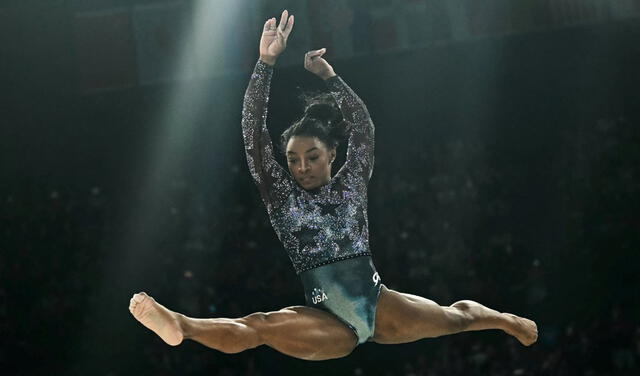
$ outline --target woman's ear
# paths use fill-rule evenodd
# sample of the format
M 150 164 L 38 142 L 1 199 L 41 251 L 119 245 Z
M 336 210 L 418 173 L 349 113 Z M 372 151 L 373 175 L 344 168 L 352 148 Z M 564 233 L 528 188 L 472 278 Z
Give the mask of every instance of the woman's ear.
M 331 149 L 330 154 L 330 163 L 331 163 L 335 160 L 336 156 L 336 148 L 332 148 L 334 149 Z

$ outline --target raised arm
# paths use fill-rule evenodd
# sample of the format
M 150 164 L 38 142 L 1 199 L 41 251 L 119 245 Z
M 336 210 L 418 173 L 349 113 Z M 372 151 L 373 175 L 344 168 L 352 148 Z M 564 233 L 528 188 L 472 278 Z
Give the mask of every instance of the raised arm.
M 275 17 L 266 21 L 260 43 L 260 59 L 256 64 L 244 97 L 242 116 L 242 130 L 247 160 L 251 174 L 259 189 L 262 198 L 269 212 L 278 204 L 282 197 L 288 193 L 290 182 L 285 171 L 274 158 L 272 142 L 266 124 L 268 99 L 273 67 L 278 57 L 285 50 L 287 38 L 293 26 L 293 16 L 289 17 L 286 9 L 282 14 L 280 26 L 276 27 Z
M 348 134 L 348 143 L 346 161 L 344 166 L 338 173 L 349 173 L 359 175 L 363 180 L 365 184 L 369 181 L 373 170 L 374 160 L 374 126 L 369 113 L 364 103 L 348 85 L 344 82 L 340 76 L 336 75 L 333 69 L 322 56 L 326 51 L 325 47 L 321 49 L 308 52 L 305 56 L 305 68 L 324 80 L 331 94 L 336 101 L 345 119 L 349 125 Z

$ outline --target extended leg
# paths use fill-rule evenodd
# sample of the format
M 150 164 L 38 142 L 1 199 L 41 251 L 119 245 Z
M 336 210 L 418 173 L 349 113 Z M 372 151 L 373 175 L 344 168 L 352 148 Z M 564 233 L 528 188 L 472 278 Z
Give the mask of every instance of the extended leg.
M 402 293 L 383 287 L 376 312 L 376 324 L 374 336 L 374 342 L 389 344 L 412 342 L 424 338 L 430 338 L 467 331 L 494 329 L 500 329 L 514 336 L 523 344 L 529 346 L 537 340 L 537 326 L 533 321 L 507 313 L 501 313 L 470 300 L 463 300 L 455 303 L 450 306 L 441 306 L 430 300 L 414 295 Z
M 355 333 L 331 314 L 309 307 L 300 306 L 290 307 L 274 312 L 265 313 L 259 312 L 241 318 L 231 319 L 226 318 L 196 319 L 169 310 L 144 293 L 133 295 L 129 309 L 136 319 L 160 336 L 164 341 L 171 345 L 178 345 L 185 339 L 191 339 L 211 348 L 227 353 L 236 353 L 265 344 L 285 354 L 305 360 L 321 360 L 337 358 L 348 355 L 355 348 L 357 341 Z

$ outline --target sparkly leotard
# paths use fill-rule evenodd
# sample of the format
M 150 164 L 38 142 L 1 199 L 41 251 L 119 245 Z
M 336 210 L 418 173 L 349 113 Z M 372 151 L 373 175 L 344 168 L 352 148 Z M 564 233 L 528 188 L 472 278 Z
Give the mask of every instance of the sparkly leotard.
M 242 129 L 247 159 L 251 175 L 256 183 L 274 229 L 285 247 L 296 271 L 301 277 L 305 286 L 307 301 L 316 307 L 332 312 L 357 332 L 360 343 L 372 337 L 375 314 L 375 307 L 381 283 L 371 260 L 368 239 L 367 198 L 367 184 L 371 176 L 374 162 L 374 126 L 364 103 L 338 75 L 325 81 L 329 91 L 337 103 L 348 125 L 348 144 L 345 164 L 327 184 L 313 190 L 304 190 L 274 158 L 272 142 L 266 126 L 267 106 L 273 68 L 259 60 L 256 64 L 244 97 L 242 117 Z M 346 305 L 350 307 L 357 319 L 340 312 Z M 363 281 L 365 287 L 356 288 L 353 281 L 354 276 Z M 352 273 L 347 280 L 343 269 L 350 264 Z M 333 296 L 326 291 L 333 290 Z M 359 320 L 367 324 L 353 322 Z

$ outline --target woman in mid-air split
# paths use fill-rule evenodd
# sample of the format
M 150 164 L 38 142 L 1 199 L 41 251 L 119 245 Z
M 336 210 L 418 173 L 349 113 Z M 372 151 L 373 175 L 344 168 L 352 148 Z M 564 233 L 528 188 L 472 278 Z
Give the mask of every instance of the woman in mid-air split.
M 281 138 L 288 165 L 288 172 L 276 162 L 270 137 L 266 125 L 267 105 L 271 79 L 277 58 L 285 49 L 287 40 L 294 26 L 294 17 L 284 10 L 278 26 L 274 17 L 265 22 L 260 43 L 260 54 L 244 97 L 242 129 L 249 168 L 278 237 L 283 243 L 304 286 L 307 305 L 289 307 L 273 312 L 259 312 L 238 318 L 191 318 L 168 309 L 143 292 L 131 297 L 129 308 L 134 317 L 170 345 L 178 345 L 186 338 L 226 353 L 236 353 L 262 345 L 267 345 L 287 355 L 306 360 L 323 360 L 343 357 L 351 353 L 357 345 L 369 341 L 384 344 L 398 344 L 467 331 L 500 329 L 516 338 L 526 346 L 537 341 L 537 327 L 533 321 L 507 313 L 502 313 L 470 300 L 461 300 L 449 306 L 441 306 L 425 298 L 388 289 L 375 269 L 368 244 L 367 185 L 373 170 L 374 126 L 365 105 L 322 56 L 327 49 L 308 51 L 304 57 L 304 67 L 325 81 L 329 93 L 308 98 L 304 115 L 286 130 Z M 332 178 L 331 174 L 337 143 L 346 137 L 348 143 L 345 163 Z

